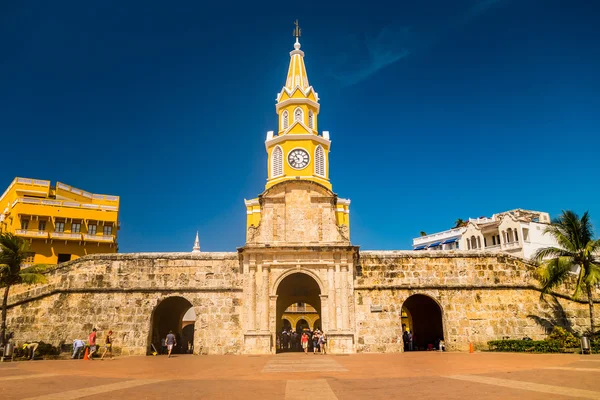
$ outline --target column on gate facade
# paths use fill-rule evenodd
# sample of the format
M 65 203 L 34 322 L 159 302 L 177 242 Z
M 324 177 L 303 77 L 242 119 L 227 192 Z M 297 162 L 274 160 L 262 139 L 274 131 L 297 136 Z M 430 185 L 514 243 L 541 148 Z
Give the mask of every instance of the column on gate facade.
M 251 331 L 256 330 L 256 321 L 255 317 L 256 309 L 256 266 L 251 264 L 248 269 L 249 276 L 248 283 L 248 296 L 249 298 L 247 311 L 248 321 L 248 325 L 247 329 Z
M 269 292 L 269 267 L 265 265 L 261 266 L 262 283 L 261 287 L 262 291 L 261 296 L 262 310 L 260 322 L 260 331 L 269 331 L 269 307 L 270 303 Z
M 335 287 L 335 279 L 334 281 L 335 273 L 335 265 L 329 265 L 328 268 L 328 273 L 327 277 L 328 283 L 328 301 L 329 305 L 328 324 L 328 330 L 337 330 L 336 304 Z
M 347 264 L 342 264 L 340 270 L 341 268 L 341 298 L 342 318 L 342 322 L 341 329 L 345 330 L 349 329 L 349 321 L 348 298 L 348 271 L 349 269 Z

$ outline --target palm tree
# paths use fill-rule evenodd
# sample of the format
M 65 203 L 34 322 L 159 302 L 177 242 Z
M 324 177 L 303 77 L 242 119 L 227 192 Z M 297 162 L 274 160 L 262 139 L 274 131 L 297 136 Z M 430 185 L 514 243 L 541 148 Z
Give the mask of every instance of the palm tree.
M 455 221 L 455 225 L 454 228 L 458 228 L 463 226 L 466 223 L 460 218 L 459 218 Z
M 421 237 L 426 236 L 427 236 L 427 233 L 424 231 L 420 231 L 420 236 L 423 236 Z
M 0 287 L 5 287 L 2 305 L 2 318 L 0 336 L 0 341 L 4 346 L 6 337 L 6 326 L 7 306 L 9 290 L 12 285 L 19 284 L 34 284 L 47 282 L 46 277 L 41 273 L 48 267 L 45 265 L 35 265 L 23 267 L 23 263 L 29 255 L 30 251 L 29 242 L 10 233 L 0 233 Z
M 589 306 L 591 335 L 595 333 L 593 310 L 593 290 L 600 280 L 600 240 L 594 240 L 594 235 L 588 213 L 586 211 L 581 218 L 572 211 L 565 211 L 546 228 L 545 232 L 554 237 L 560 247 L 549 247 L 540 249 L 535 253 L 534 258 L 542 263 L 536 272 L 542 285 L 542 295 L 563 283 L 570 275 L 573 266 L 578 266 L 577 278 L 573 298 L 579 296 L 585 289 Z

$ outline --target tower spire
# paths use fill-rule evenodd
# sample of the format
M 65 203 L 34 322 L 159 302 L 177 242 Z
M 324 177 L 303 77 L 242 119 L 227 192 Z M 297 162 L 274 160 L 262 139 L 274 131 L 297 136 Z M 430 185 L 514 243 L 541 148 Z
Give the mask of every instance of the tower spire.
M 294 46 L 294 50 L 290 52 L 290 57 L 291 57 L 285 86 L 289 91 L 293 91 L 296 87 L 300 87 L 302 90 L 306 90 L 310 86 L 309 84 L 303 57 L 304 57 L 304 52 L 300 50 L 301 46 L 299 39 L 301 35 L 301 29 L 299 26 L 298 19 L 294 23 L 295 27 L 293 33 L 293 35 L 296 39 Z
M 200 245 L 198 231 L 197 231 L 193 248 L 192 253 L 200 253 Z

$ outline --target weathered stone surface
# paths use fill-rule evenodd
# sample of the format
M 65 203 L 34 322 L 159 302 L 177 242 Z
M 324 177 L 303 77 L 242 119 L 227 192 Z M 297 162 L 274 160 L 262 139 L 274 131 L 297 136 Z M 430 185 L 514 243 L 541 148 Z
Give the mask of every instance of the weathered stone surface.
M 488 341 L 504 337 L 540 339 L 546 335 L 544 321 L 571 325 L 575 330 L 584 331 L 589 324 L 587 303 L 568 300 L 568 290 L 542 300 L 533 274 L 534 266 L 515 257 L 493 253 L 448 253 L 385 251 L 362 251 L 352 246 L 273 246 L 249 245 L 235 253 L 161 253 L 93 255 L 60 265 L 49 272 L 49 283 L 38 286 L 16 286 L 11 289 L 7 322 L 17 341 L 40 340 L 57 344 L 80 338 L 85 339 L 92 327 L 98 327 L 100 340 L 106 331 L 113 329 L 116 349 L 125 354 L 146 354 L 149 347 L 153 311 L 161 301 L 174 296 L 185 298 L 191 303 L 197 316 L 194 340 L 196 354 L 221 354 L 266 353 L 274 351 L 277 309 L 277 299 L 288 294 L 277 293 L 278 286 L 285 277 L 297 273 L 308 275 L 318 283 L 322 325 L 330 335 L 330 349 L 332 353 L 402 351 L 401 305 L 414 293 L 430 296 L 441 308 L 445 341 L 450 350 L 467 350 L 470 342 L 481 348 Z

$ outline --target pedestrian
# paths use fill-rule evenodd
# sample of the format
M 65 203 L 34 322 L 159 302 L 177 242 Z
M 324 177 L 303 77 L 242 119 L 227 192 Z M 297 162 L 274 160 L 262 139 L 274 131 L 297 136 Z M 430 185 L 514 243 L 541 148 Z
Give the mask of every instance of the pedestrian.
M 113 359 L 114 357 L 112 351 L 112 341 L 113 343 L 112 336 L 112 331 L 109 331 L 107 337 L 106 335 L 105 341 L 104 352 L 101 357 L 101 359 L 102 361 L 105 356 L 108 351 L 110 354 L 110 358 Z
M 301 337 L 301 344 L 305 354 L 308 354 L 308 345 L 309 339 L 307 334 L 306 333 L 304 331 Z
M 175 336 L 172 332 L 173 331 L 169 331 L 169 333 L 166 337 L 166 341 L 168 353 L 168 357 L 170 358 L 173 347 L 174 346 L 178 345 L 177 344 Z
M 321 351 L 322 356 L 327 354 L 326 345 L 327 347 L 327 339 L 325 333 L 322 333 L 319 339 L 319 344 Z
M 35 356 L 35 352 L 39 345 L 39 343 L 37 342 L 25 342 L 22 348 L 26 351 L 26 358 L 29 358 L 30 360 L 34 360 Z M 31 356 L 29 356 L 30 351 L 31 352 Z
M 93 329 L 89 336 L 89 355 L 88 353 L 89 360 L 93 360 L 92 358 L 93 354 L 97 351 L 96 342 L 97 335 L 96 333 L 97 329 L 93 327 Z
M 167 353 L 167 349 L 166 340 L 164 337 L 161 340 L 161 354 L 163 355 Z
M 403 337 L 404 351 L 408 351 L 409 350 L 408 345 L 408 332 L 406 329 L 403 334 Z
M 315 355 L 320 351 L 319 346 L 319 335 L 316 331 L 313 335 L 312 339 L 313 349 L 313 354 Z
M 413 351 L 414 349 L 413 345 L 413 341 L 414 337 L 411 332 L 408 332 L 408 345 L 409 351 Z
M 73 343 L 73 353 L 71 358 L 74 359 L 79 359 L 82 352 L 85 346 L 85 342 L 83 340 L 79 339 L 75 339 Z

